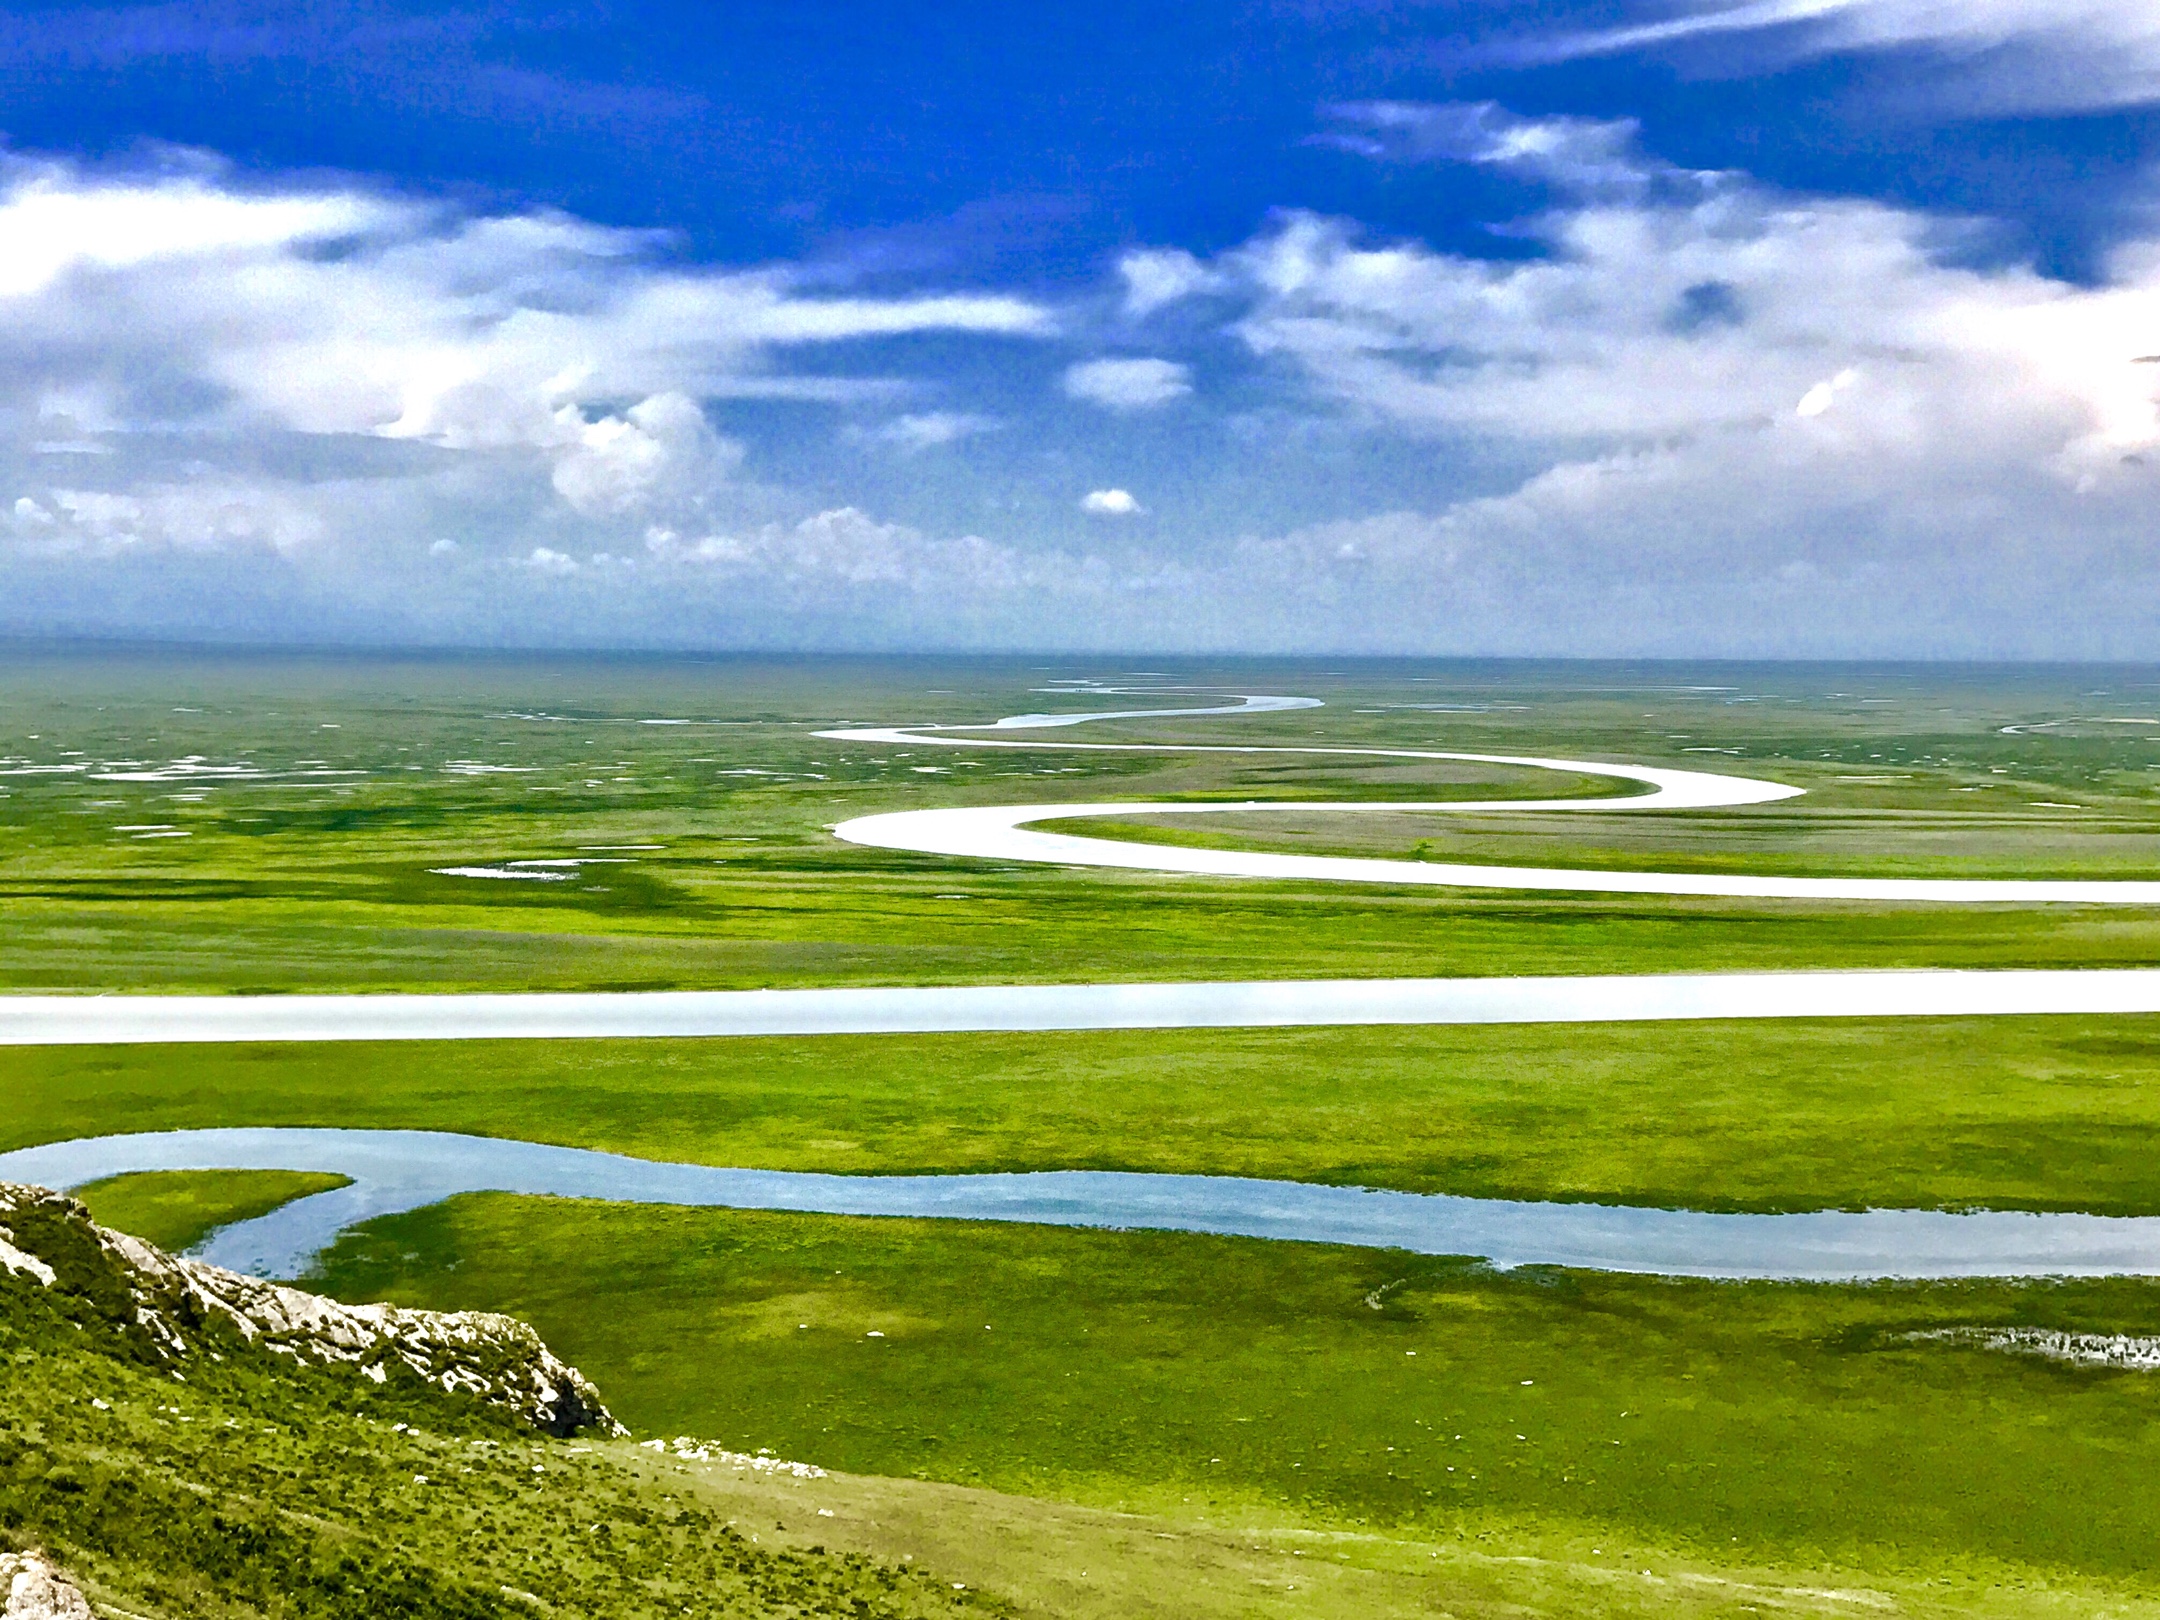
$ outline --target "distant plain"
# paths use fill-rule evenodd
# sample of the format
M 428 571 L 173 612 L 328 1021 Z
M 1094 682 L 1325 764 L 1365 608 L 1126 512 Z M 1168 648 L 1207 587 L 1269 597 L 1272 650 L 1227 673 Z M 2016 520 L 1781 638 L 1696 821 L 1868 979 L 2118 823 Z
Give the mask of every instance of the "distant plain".
M 2065 908 L 1946 910 L 1362 890 L 954 863 L 839 844 L 824 829 L 851 816 L 928 804 L 1145 798 L 1507 796 L 1601 792 L 1589 779 L 1405 762 L 1073 751 L 999 750 L 866 748 L 812 737 L 834 724 L 979 719 L 1061 705 L 1050 684 L 1126 673 L 1094 664 L 194 657 L 140 653 L 103 658 L 16 653 L 0 701 L 0 983 L 20 989 L 648 988 L 1703 969 L 1803 965 L 2147 965 L 2160 959 L 2160 919 Z M 1940 671 L 1911 669 L 1221 664 L 1125 685 L 1307 692 L 1328 707 L 1225 721 L 1121 722 L 1087 729 L 1086 740 L 1402 746 L 1625 759 L 1762 775 L 1809 789 L 1804 798 L 1750 810 L 1632 817 L 1386 820 L 1286 827 L 1274 817 L 1154 834 L 1453 859 L 1957 876 L 2124 876 L 2160 864 L 2160 724 L 2119 723 L 2160 709 L 2151 676 L 2132 671 Z M 564 881 L 446 878 L 434 869 L 522 861 L 598 860 Z

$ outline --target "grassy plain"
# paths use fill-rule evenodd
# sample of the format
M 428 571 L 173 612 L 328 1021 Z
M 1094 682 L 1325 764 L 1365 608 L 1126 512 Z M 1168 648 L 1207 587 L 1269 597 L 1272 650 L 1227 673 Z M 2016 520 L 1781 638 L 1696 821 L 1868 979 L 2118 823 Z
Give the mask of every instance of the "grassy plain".
M 2008 805 L 1965 813 L 1936 809 L 1833 810 L 1802 801 L 1680 817 L 1571 812 L 1564 831 L 1551 815 L 1299 812 L 1225 813 L 1196 824 L 1191 818 L 1085 817 L 1050 824 L 1059 832 L 1144 843 L 1499 865 L 1542 865 L 1614 871 L 1645 870 L 1799 876 L 2140 879 L 2160 870 L 2160 825 L 2143 805 Z
M 15 652 L 0 685 L 0 984 L 22 989 L 647 988 L 805 984 L 1671 970 L 1774 965 L 2098 965 L 2160 962 L 2160 919 L 2140 910 L 1815 907 L 1272 885 L 945 861 L 845 846 L 825 830 L 844 817 L 924 804 L 1151 798 L 1509 796 L 1593 791 L 1586 779 L 1398 761 L 1056 749 L 1057 740 L 1400 747 L 1615 758 L 1764 774 L 1808 788 L 1807 798 L 1754 811 L 1484 824 L 1459 815 L 1293 829 L 1271 820 L 1175 834 L 1464 858 L 1753 869 L 2132 875 L 2160 857 L 2160 720 L 2150 672 L 1640 666 L 1200 664 L 1177 666 L 1156 699 L 1044 689 L 1116 668 L 1025 662 L 312 658 Z M 1186 702 L 1192 685 L 1321 696 L 1328 708 L 1225 720 L 1113 723 L 1017 749 L 893 748 L 817 740 L 820 727 Z M 604 860 L 559 883 L 443 877 L 444 866 L 564 859 Z
M 640 1432 L 692 1434 L 880 1477 L 795 1489 L 853 1522 L 809 1524 L 819 1544 L 925 1559 L 976 1587 L 1068 1614 L 1149 1612 L 1136 1590 L 1174 1591 L 1171 1613 L 1316 1612 L 1394 1613 L 1441 1601 L 1457 1612 L 1733 1612 L 1750 1602 L 1838 1610 L 1823 1586 L 1862 1586 L 1869 1605 L 2017 1612 L 2019 1590 L 2112 1611 L 2141 1585 L 2160 1504 L 2141 1491 L 2095 1496 L 2092 1478 L 2135 1463 L 2160 1416 L 2152 1381 L 1911 1339 L 1918 1332 L 2008 1325 L 2147 1334 L 2160 1327 L 2160 1284 L 2136 1281 L 1847 1287 L 1712 1284 L 1531 1270 L 1501 1275 L 1470 1262 L 1198 1236 L 654 1209 L 484 1195 L 368 1225 L 332 1252 L 323 1281 L 346 1297 L 514 1310 L 596 1376 Z M 302 1453 L 335 1477 L 327 1445 L 361 1446 L 363 1483 L 405 1465 L 436 1478 L 443 1441 L 381 1433 L 385 1412 L 361 1441 L 342 1415 Z M 268 1186 L 131 1177 L 140 1209 L 170 1198 L 232 1218 L 258 1208 Z M 806 1505 L 772 1483 L 692 1469 L 734 1491 L 729 1513 L 776 1512 L 802 1545 Z M 360 1496 L 412 1553 L 432 1544 L 378 1481 Z M 214 1473 L 262 1474 L 257 1451 L 294 1453 L 292 1437 L 246 1434 Z M 196 1377 L 184 1413 L 201 1424 L 240 1407 Z M 108 1398 L 144 1375 L 104 1365 L 87 1382 Z M 573 1486 L 634 1486 L 591 1460 Z M 642 1509 L 622 1495 L 600 1511 L 635 1518 Z
M 1972 1323 L 2160 1332 L 2160 1291 L 2145 1283 L 1750 1288 L 1544 1273 L 1239 1240 L 620 1208 L 487 1197 L 371 1224 L 346 1240 L 326 1273 L 342 1293 L 518 1310 L 589 1371 L 630 1420 L 854 1467 L 864 1548 L 899 1534 L 1051 1613 L 1467 1613 L 2120 1612 L 2144 1591 L 2156 1510 L 2133 1488 L 2155 1445 L 2152 1383 L 1898 1337 Z M 1116 669 L 1030 663 L 82 658 L 17 656 L 0 699 L 0 986 L 86 990 L 538 989 L 1671 970 L 1793 966 L 2160 965 L 2160 916 L 2141 909 L 1803 906 L 1253 884 L 933 860 L 848 847 L 825 830 L 843 817 L 922 804 L 1272 797 L 1358 799 L 1590 793 L 1596 784 L 1505 770 L 1246 755 L 865 747 L 815 740 L 815 728 L 1155 702 L 1044 687 Z M 1468 1193 L 1768 1210 L 1873 1204 L 2160 1212 L 2160 1023 L 2065 1018 L 846 1039 L 0 1050 L 0 1148 L 117 1129 L 242 1124 L 432 1126 L 718 1163 L 871 1172 L 1091 1167 L 1225 1172 Z M 1729 768 L 1807 787 L 1787 805 L 1689 816 L 1234 818 L 1175 836 L 1437 858 L 1746 870 L 2148 876 L 2160 861 L 2160 680 L 2142 671 L 1192 664 L 1153 684 L 1319 695 L 1328 708 L 1230 721 L 1117 722 L 1062 739 L 1441 748 Z M 99 1189 L 113 1218 L 183 1234 L 272 1198 L 271 1185 L 178 1181 Z M 560 882 L 449 878 L 439 866 L 571 860 Z
M 2142 1373 L 2071 1371 L 2037 1360 L 1905 1338 L 1916 1331 L 2012 1323 L 2149 1334 L 2160 1328 L 2160 1286 L 2147 1281 L 1851 1287 L 1721 1284 L 1528 1270 L 1499 1275 L 1476 1263 L 1195 1235 L 655 1209 L 488 1195 L 376 1222 L 341 1241 L 323 1270 L 334 1292 L 436 1306 L 506 1301 L 615 1396 L 626 1422 L 820 1459 L 849 1470 L 944 1480 L 1216 1523 L 1259 1514 L 1428 1538 L 1505 1522 L 1760 1564 L 1831 1563 L 1878 1573 L 2015 1566 L 2140 1582 L 2160 1527 L 2160 1495 L 2099 1486 L 2141 1466 L 2160 1423 L 2160 1387 Z
M 2119 1583 L 2060 1572 L 2019 1586 L 1997 1568 L 1863 1577 L 1835 1566 L 1771 1567 L 1689 1556 L 1677 1547 L 1583 1541 L 1519 1521 L 1466 1522 L 1425 1538 L 1267 1515 L 1146 1516 L 905 1478 L 834 1473 L 808 1479 L 652 1454 L 623 1442 L 555 1441 L 512 1429 L 482 1407 L 405 1383 L 383 1389 L 228 1348 L 223 1362 L 194 1365 L 186 1383 L 100 1343 L 20 1280 L 0 1279 L 0 1547 L 41 1546 L 58 1556 L 106 1614 L 145 1620 L 465 1620 L 514 1614 L 624 1620 L 659 1613 L 916 1617 L 1021 1613 L 1089 1620 L 1428 1616 L 1713 1617 L 1760 1610 L 1831 1616 L 1890 1606 L 1917 1617 L 2083 1612 L 2146 1620 L 2160 1605 Z

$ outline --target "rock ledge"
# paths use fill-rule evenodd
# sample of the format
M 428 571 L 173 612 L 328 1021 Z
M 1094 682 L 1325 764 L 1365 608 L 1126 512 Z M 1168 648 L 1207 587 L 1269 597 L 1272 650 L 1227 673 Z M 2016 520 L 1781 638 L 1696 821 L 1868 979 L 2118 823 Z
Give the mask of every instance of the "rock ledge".
M 42 1555 L 33 1552 L 21 1554 L 0 1553 L 0 1606 L 0 1620 L 94 1620 L 94 1612 L 80 1591 L 63 1577 Z
M 400 1367 L 450 1393 L 463 1393 L 504 1408 L 546 1433 L 563 1437 L 590 1428 L 612 1436 L 625 1433 L 580 1372 L 554 1355 L 528 1323 L 486 1312 L 431 1312 L 378 1304 L 354 1306 L 182 1257 L 94 1223 L 79 1201 L 43 1188 L 0 1182 L 0 1269 L 70 1295 L 169 1360 L 181 1360 L 204 1348 L 200 1340 L 233 1331 L 250 1344 L 313 1366 L 349 1366 L 379 1384 Z

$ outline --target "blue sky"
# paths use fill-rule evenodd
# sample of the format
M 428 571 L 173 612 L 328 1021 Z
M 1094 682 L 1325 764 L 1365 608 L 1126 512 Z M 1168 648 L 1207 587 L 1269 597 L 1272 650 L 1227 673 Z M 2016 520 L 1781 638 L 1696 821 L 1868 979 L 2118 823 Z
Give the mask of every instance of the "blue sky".
M 2145 658 L 2160 649 L 2152 518 L 2160 491 L 2160 305 L 2160 2 L 2140 0 L 1612 0 L 1591 4 L 792 5 L 0 7 L 0 629 L 11 633 L 534 645 Z

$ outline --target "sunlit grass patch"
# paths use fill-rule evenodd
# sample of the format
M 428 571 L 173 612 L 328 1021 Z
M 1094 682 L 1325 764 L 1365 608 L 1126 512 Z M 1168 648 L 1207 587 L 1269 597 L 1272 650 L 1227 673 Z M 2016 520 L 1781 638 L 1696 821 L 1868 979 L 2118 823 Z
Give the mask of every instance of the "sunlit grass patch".
M 349 1184 L 342 1175 L 280 1171 L 219 1171 L 143 1172 L 109 1178 L 74 1190 L 100 1224 L 134 1235 L 171 1252 L 184 1252 L 222 1226 L 259 1217 L 299 1198 Z

